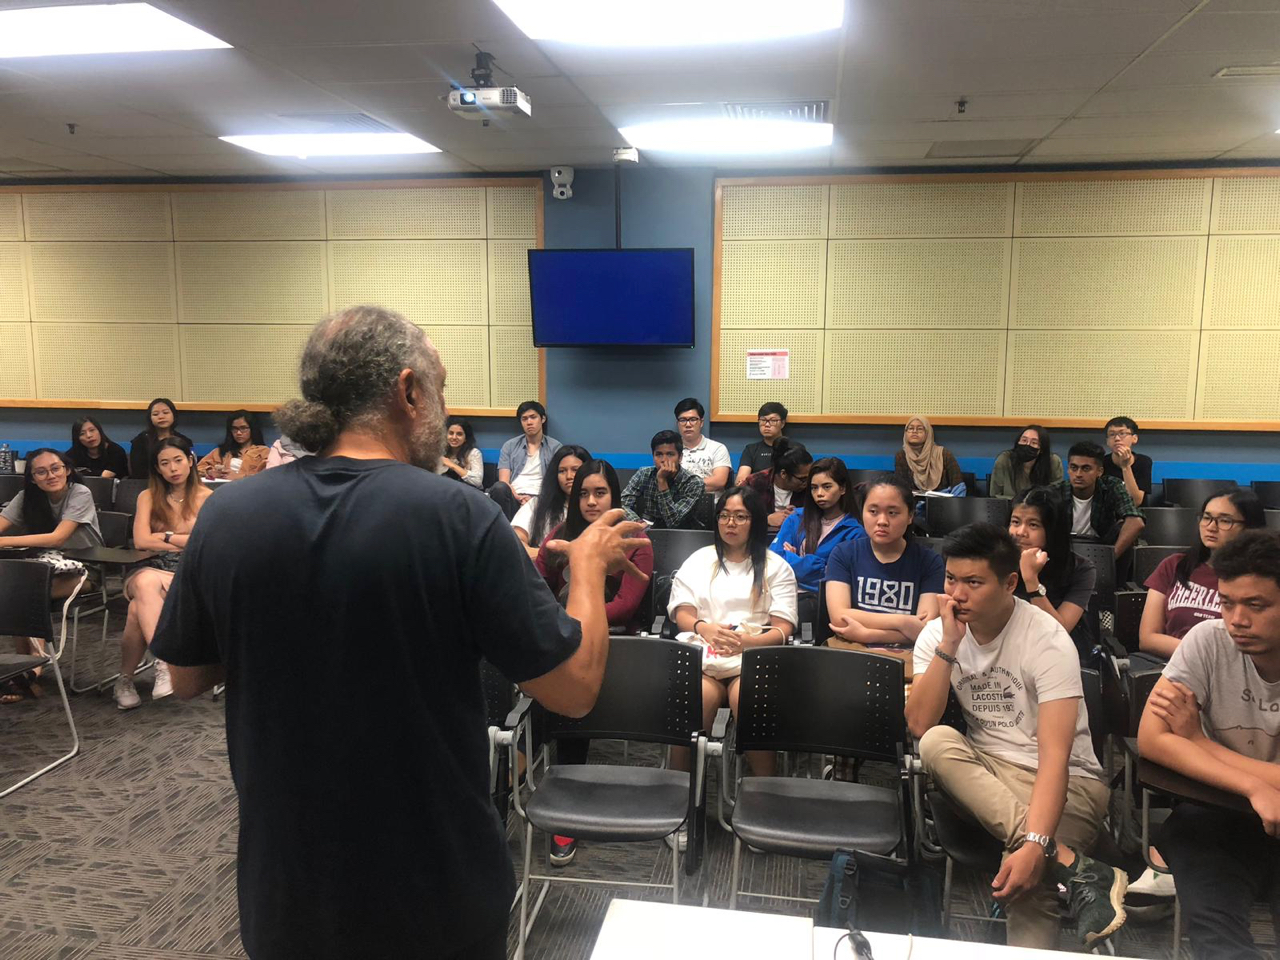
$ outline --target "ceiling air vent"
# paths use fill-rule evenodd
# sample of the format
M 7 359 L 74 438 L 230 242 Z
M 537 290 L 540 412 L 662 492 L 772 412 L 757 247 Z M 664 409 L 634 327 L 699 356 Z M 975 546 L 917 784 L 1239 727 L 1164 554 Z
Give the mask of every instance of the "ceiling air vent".
M 1016 140 L 962 140 L 934 142 L 926 157 L 931 158 L 972 158 L 1019 157 L 1039 141 L 1032 139 L 1018 139 Z
M 1280 77 L 1280 61 L 1275 63 L 1254 65 L 1239 65 L 1223 67 L 1213 74 L 1214 79 L 1236 79 Z
M 804 101 L 769 101 L 727 102 L 722 105 L 726 118 L 741 120 L 785 120 L 803 122 L 823 123 L 828 122 L 829 102 L 825 100 L 808 100 Z
M 280 114 L 280 118 L 294 123 L 310 132 L 341 133 L 395 132 L 393 128 L 363 113 L 333 113 L 318 112 L 312 113 Z

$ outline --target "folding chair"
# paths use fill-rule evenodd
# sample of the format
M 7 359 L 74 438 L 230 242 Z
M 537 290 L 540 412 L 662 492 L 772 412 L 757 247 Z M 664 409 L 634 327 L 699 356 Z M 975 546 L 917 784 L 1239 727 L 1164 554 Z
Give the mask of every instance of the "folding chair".
M 1251 485 L 1254 491 L 1265 508 L 1271 510 L 1280 509 L 1280 481 L 1270 481 L 1254 480 Z
M 1201 503 L 1208 497 L 1239 488 L 1236 481 L 1227 479 L 1183 478 L 1165 478 L 1163 482 L 1163 503 L 1167 506 L 1176 506 L 1192 509 L 1198 509 Z
M 1144 508 L 1145 526 L 1140 536 L 1143 543 L 1150 545 L 1185 547 L 1199 538 L 1199 514 L 1197 508 L 1176 506 Z
M 1007 528 L 1011 514 L 1011 501 L 1006 498 L 961 497 L 927 497 L 925 503 L 926 528 L 931 537 L 944 537 L 951 532 L 974 522 L 984 522 Z
M 111 510 L 114 502 L 114 493 L 116 482 L 116 478 L 90 477 L 79 477 L 79 482 L 91 491 L 97 511 Z
M 23 478 L 21 474 L 0 474 L 0 506 L 5 505 L 16 496 L 23 488 Z
M 124 479 L 117 482 L 115 493 L 114 510 L 131 515 L 136 514 L 136 503 L 141 492 L 147 489 L 148 481 L 144 479 Z
M 67 753 L 0 792 L 0 799 L 75 757 L 79 753 L 80 742 L 59 668 L 58 661 L 66 644 L 67 626 L 67 611 L 83 587 L 87 574 L 82 576 L 72 593 L 63 603 L 61 633 L 55 646 L 49 607 L 52 572 L 48 565 L 37 560 L 0 560 L 0 636 L 31 637 L 43 640 L 44 653 L 29 655 L 0 653 L 0 681 L 8 680 L 34 668 L 42 667 L 54 676 L 72 737 L 72 745 Z

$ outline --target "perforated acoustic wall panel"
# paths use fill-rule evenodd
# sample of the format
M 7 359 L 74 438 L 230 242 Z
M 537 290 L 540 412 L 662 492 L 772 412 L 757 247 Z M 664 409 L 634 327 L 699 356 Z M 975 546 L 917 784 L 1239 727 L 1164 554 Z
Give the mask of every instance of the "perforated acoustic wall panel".
M 304 241 L 261 241 L 257 242 L 181 242 L 176 244 L 179 304 L 180 323 L 233 323 L 313 324 L 328 310 L 325 243 Z
M 30 397 L 35 395 L 35 385 L 33 355 L 29 324 L 0 324 L 0 355 L 5 359 L 0 365 L 0 396 Z
M 499 188 L 491 187 L 486 189 L 488 237 L 496 239 L 535 239 L 538 234 L 538 215 L 541 208 L 541 191 L 535 187 L 511 187 Z
M 33 321 L 39 322 L 176 323 L 176 297 L 174 277 L 174 251 L 172 243 L 120 242 L 29 243 L 32 294 L 31 311 Z
M 1013 183 L 860 183 L 832 185 L 831 191 L 830 238 L 922 237 L 990 237 L 1010 235 L 1013 215 Z
M 157 396 L 182 397 L 178 344 L 178 328 L 176 324 L 114 323 L 32 323 L 38 396 L 72 400 L 145 401 Z
M 447 371 L 445 398 L 447 405 L 453 408 L 486 408 L 490 406 L 489 361 L 489 330 L 472 325 L 452 326 L 432 325 L 423 328 L 440 354 Z M 532 394 L 524 399 L 532 399 Z
M 994 327 L 1004 328 L 1006 321 L 1010 241 L 1002 239 L 976 239 L 972 240 L 833 240 L 828 243 L 827 296 L 827 326 L 832 327 L 922 327 L 927 328 Z
M 21 194 L 0 195 L 0 241 L 19 241 L 24 239 L 24 229 L 22 219 Z
M 95 192 L 74 192 L 70 193 L 37 193 L 24 195 L 24 209 L 27 240 L 36 241 L 112 240 L 167 241 L 173 237 L 168 193 L 158 192 L 103 193 Z
M 418 188 L 366 190 L 360 189 L 326 191 L 329 239 L 485 238 L 486 234 L 486 196 L 484 187 L 451 186 Z
M 328 244 L 334 309 L 362 303 L 378 304 L 401 312 L 418 323 L 468 323 L 485 324 L 487 320 L 487 253 L 485 240 L 339 241 Z
M 723 217 L 722 235 L 725 240 L 808 238 L 823 238 L 827 235 L 828 189 L 826 185 L 727 186 L 722 194 Z
M 321 190 L 254 190 L 219 192 L 181 192 L 172 195 L 172 211 L 175 240 L 326 240 L 325 195 Z
M 1280 378 L 1275 374 L 1280 368 L 1280 330 L 1244 331 L 1205 330 L 1202 340 L 1200 374 L 1197 396 L 1197 417 L 1208 420 L 1280 420 Z
M 766 401 L 781 401 L 791 413 L 816 413 L 821 411 L 822 355 L 822 330 L 736 330 L 722 329 L 720 340 L 721 375 L 719 387 L 722 406 L 728 402 L 735 409 L 757 410 Z M 749 349 L 789 349 L 789 380 L 755 380 L 746 378 L 746 356 Z
M 1205 234 L 1208 229 L 1212 183 L 1206 178 L 1180 179 L 1099 181 L 1033 181 L 1018 184 L 1016 234 L 1020 236 L 1099 236 Z
M 1280 233 L 1280 177 L 1240 177 L 1236 178 L 1218 178 L 1214 180 L 1214 206 L 1211 233 Z
M 0 242 L 0 323 L 9 322 L 28 322 L 29 317 L 25 259 L 26 258 L 25 244 L 13 242 Z
M 532 321 L 529 293 L 528 264 L 528 250 L 536 245 L 535 239 L 521 240 L 489 240 L 488 247 L 489 321 L 493 324 L 513 324 L 531 326 Z
M 1280 236 L 1229 236 L 1212 238 L 1210 245 L 1204 323 L 1205 328 L 1243 327 L 1280 329 Z
M 826 242 L 821 240 L 726 241 L 722 246 L 722 291 L 720 321 L 724 328 L 822 328 L 824 314 Z
M 280 325 L 185 324 L 180 327 L 182 358 L 182 396 L 190 402 L 239 403 L 279 403 L 298 396 L 298 365 L 302 349 L 310 332 L 309 327 Z
M 515 408 L 520 402 L 538 397 L 538 354 L 532 339 L 531 326 L 493 326 L 489 328 L 489 360 L 490 398 L 492 406 L 498 408 Z

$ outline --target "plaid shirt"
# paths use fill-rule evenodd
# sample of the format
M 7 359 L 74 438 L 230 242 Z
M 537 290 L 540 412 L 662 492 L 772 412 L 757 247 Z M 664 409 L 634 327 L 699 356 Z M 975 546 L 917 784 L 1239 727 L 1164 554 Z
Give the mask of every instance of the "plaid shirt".
M 638 469 L 622 492 L 622 506 L 636 517 L 652 521 L 656 528 L 678 528 L 682 526 L 704 492 L 704 481 L 683 469 L 679 470 L 665 492 L 658 487 L 656 466 Z
M 1122 480 L 1113 477 L 1103 476 L 1097 479 L 1091 505 L 1091 526 L 1099 538 L 1107 538 L 1112 528 L 1128 517 L 1143 518 L 1143 513 L 1133 502 Z M 1069 511 L 1073 503 L 1073 489 L 1068 480 L 1061 480 L 1055 486 Z

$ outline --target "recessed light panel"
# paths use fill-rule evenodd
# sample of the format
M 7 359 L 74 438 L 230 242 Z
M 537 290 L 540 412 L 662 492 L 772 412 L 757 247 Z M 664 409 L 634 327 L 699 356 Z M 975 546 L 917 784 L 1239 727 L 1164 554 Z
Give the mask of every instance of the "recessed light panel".
M 283 156 L 300 158 L 328 156 L 375 156 L 438 153 L 440 149 L 410 134 L 399 132 L 374 133 L 292 134 L 225 136 L 219 139 L 258 153 L 274 156 Z
M 833 130 L 832 124 L 779 120 L 689 119 L 644 123 L 620 128 L 620 132 L 631 145 L 645 151 L 720 156 L 778 154 L 827 147 L 832 144 Z
M 38 7 L 0 11 L 0 58 L 8 58 L 229 48 L 228 44 L 146 3 Z

